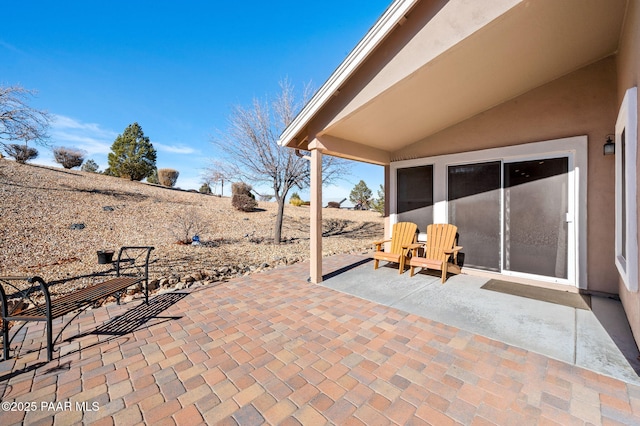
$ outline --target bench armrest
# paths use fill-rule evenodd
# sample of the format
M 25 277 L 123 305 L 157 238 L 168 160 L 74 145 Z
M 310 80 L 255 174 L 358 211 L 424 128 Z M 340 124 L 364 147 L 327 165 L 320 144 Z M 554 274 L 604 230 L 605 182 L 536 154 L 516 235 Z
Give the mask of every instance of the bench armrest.
M 151 246 L 124 246 L 119 249 L 118 256 L 116 263 L 116 276 L 120 278 L 121 274 L 122 263 L 131 263 L 130 268 L 135 270 L 138 276 L 143 275 L 144 287 L 145 301 L 148 305 L 149 295 L 149 261 L 151 252 L 155 248 Z M 123 254 L 133 257 L 123 258 Z M 142 260 L 144 257 L 144 264 L 142 264 Z
M 124 246 L 120 248 L 116 262 L 116 276 L 120 277 L 122 264 L 127 263 L 131 263 L 131 266 L 136 266 L 141 269 L 142 265 L 136 265 L 136 260 L 142 256 L 144 256 L 144 274 L 145 280 L 148 280 L 148 270 L 150 255 L 151 251 L 155 248 L 151 246 Z M 137 256 L 129 257 L 123 257 L 123 253 L 128 256 L 137 254 Z
M 47 316 L 51 309 L 51 296 L 46 282 L 40 276 L 12 276 L 10 277 L 0 277 L 0 306 L 2 318 L 7 318 L 12 316 L 13 312 L 8 312 L 9 300 L 17 297 L 28 305 L 30 304 L 39 307 L 43 316 Z M 22 288 L 12 283 L 14 281 L 26 281 L 30 285 L 26 288 Z M 43 295 L 45 302 L 44 306 L 33 298 L 34 295 Z M 11 294 L 7 295 L 4 288 L 6 286 L 14 290 Z
M 34 304 L 43 317 L 48 319 L 47 332 L 47 337 L 50 341 L 51 331 L 51 297 L 46 282 L 41 278 L 37 276 L 29 277 L 19 277 L 14 276 L 10 277 L 0 277 L 0 305 L 2 320 L 3 354 L 3 359 L 8 361 L 10 353 L 10 346 L 11 340 L 9 334 L 9 323 L 13 317 L 20 319 L 19 314 L 16 310 L 22 311 L 21 305 L 16 305 L 11 313 L 8 310 L 9 305 L 7 295 L 4 289 L 5 285 L 14 290 L 11 296 L 19 296 L 21 301 Z M 39 288 L 45 299 L 44 310 L 42 305 L 38 305 L 30 295 Z M 11 281 L 26 281 L 31 285 L 27 288 L 20 288 Z

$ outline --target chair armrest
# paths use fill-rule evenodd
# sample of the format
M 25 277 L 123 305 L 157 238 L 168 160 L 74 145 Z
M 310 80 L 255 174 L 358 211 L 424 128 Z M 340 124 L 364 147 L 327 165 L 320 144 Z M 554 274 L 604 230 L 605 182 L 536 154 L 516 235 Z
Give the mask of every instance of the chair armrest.
M 391 242 L 392 241 L 391 239 L 387 239 L 387 240 L 374 241 L 373 244 L 376 245 L 380 245 L 387 242 Z
M 417 256 L 417 250 L 425 245 L 421 243 L 411 243 L 413 244 L 404 245 L 402 246 L 403 254 L 406 255 L 410 252 L 412 252 L 412 256 Z
M 375 246 L 376 253 L 382 251 L 382 244 L 386 243 L 387 242 L 391 242 L 390 238 L 386 240 L 374 241 L 373 243 Z
M 457 264 L 457 253 L 464 248 L 461 246 L 456 246 L 451 249 L 448 249 L 444 250 L 444 253 L 448 255 L 453 255 L 453 264 Z
M 463 247 L 461 246 L 456 246 L 451 249 L 445 249 L 444 252 L 446 254 L 453 254 L 461 250 L 462 250 Z
M 410 250 L 411 250 L 423 247 L 425 245 L 421 243 L 411 243 L 413 244 L 403 245 L 402 248 L 406 248 Z

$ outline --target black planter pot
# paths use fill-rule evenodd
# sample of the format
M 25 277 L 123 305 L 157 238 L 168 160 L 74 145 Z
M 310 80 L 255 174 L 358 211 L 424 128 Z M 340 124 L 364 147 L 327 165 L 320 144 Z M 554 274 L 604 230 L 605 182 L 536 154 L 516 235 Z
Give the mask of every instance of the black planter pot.
M 105 264 L 112 263 L 113 259 L 114 251 L 112 250 L 99 250 L 101 251 L 97 251 L 98 260 L 98 264 Z

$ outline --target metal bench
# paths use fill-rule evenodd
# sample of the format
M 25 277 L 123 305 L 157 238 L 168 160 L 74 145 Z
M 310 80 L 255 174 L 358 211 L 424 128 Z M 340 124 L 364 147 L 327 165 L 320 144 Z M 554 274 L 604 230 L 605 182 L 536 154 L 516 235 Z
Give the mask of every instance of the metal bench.
M 46 322 L 47 352 L 48 362 L 53 359 L 53 340 L 52 324 L 53 320 L 75 311 L 86 308 L 110 296 L 115 296 L 119 305 L 120 297 L 127 288 L 144 282 L 145 303 L 148 303 L 148 272 L 150 253 L 155 248 L 147 246 L 128 246 L 120 248 L 116 262 L 116 277 L 101 282 L 54 299 L 50 296 L 49 285 L 39 276 L 22 276 L 0 277 L 0 301 L 2 318 L 3 354 L 5 360 L 9 359 L 10 345 L 12 339 L 9 338 L 9 321 L 16 321 L 41 321 Z M 25 310 L 14 309 L 9 313 L 9 300 L 21 300 L 33 305 Z M 14 292 L 7 296 L 4 286 L 11 288 Z M 144 264 L 137 265 L 136 259 L 144 258 Z M 45 299 L 36 303 L 36 298 Z M 22 282 L 22 286 L 13 283 Z M 136 272 L 131 276 L 131 270 Z

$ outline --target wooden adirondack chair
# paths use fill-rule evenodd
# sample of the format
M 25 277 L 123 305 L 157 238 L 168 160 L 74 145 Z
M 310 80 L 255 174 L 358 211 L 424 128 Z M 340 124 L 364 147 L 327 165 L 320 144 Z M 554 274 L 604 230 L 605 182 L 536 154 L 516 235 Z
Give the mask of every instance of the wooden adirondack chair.
M 416 241 L 417 224 L 409 222 L 400 222 L 393 225 L 391 239 L 374 242 L 376 249 L 374 253 L 374 270 L 378 269 L 380 260 L 397 263 L 399 264 L 399 274 L 403 273 L 409 251 L 408 246 Z M 387 242 L 391 242 L 391 246 L 388 252 L 382 251 L 382 245 Z
M 462 247 L 455 245 L 456 241 L 457 227 L 450 224 L 432 224 L 427 227 L 427 240 L 426 244 L 412 244 L 406 247 L 411 250 L 412 255 L 408 262 L 410 267 L 410 276 L 413 276 L 415 268 L 418 267 L 425 269 L 434 269 L 442 271 L 441 279 L 444 284 L 447 278 L 447 273 L 460 274 L 460 268 L 457 264 L 457 256 Z M 419 256 L 419 249 L 424 246 L 424 257 Z M 452 257 L 453 262 L 449 262 Z

